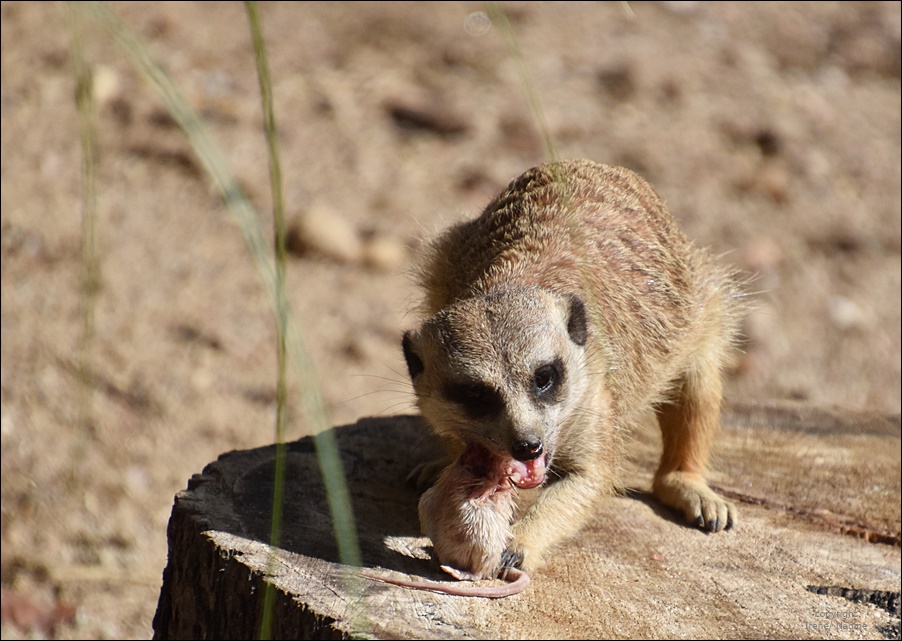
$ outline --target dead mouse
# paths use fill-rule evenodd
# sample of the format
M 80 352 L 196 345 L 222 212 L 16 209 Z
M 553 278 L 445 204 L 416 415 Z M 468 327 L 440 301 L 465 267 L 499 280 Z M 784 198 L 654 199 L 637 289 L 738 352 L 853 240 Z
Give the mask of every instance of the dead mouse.
M 517 568 L 502 568 L 502 557 L 512 538 L 512 521 L 517 508 L 516 491 L 509 476 L 516 472 L 506 468 L 504 460 L 479 443 L 470 443 L 459 457 L 440 474 L 435 484 L 422 495 L 419 504 L 419 514 L 422 532 L 432 540 L 434 552 L 443 570 L 460 581 L 502 578 L 508 583 L 498 586 L 479 586 L 427 581 L 400 579 L 365 571 L 363 576 L 404 587 L 427 590 L 453 595 L 498 598 L 520 593 L 530 584 L 529 575 Z

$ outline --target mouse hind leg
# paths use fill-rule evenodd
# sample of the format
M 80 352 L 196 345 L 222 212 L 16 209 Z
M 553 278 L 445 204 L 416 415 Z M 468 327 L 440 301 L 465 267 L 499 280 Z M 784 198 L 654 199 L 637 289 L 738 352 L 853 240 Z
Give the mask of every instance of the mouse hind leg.
M 663 450 L 659 466 L 654 479 L 653 490 L 656 497 L 663 503 L 681 512 L 689 523 L 710 532 L 716 532 L 734 527 L 738 514 L 735 506 L 718 496 L 708 485 L 704 477 L 712 441 L 719 427 L 722 396 L 721 363 L 720 349 L 712 349 L 701 357 L 697 358 L 678 380 L 670 401 L 660 404 L 657 408 L 663 443 Z

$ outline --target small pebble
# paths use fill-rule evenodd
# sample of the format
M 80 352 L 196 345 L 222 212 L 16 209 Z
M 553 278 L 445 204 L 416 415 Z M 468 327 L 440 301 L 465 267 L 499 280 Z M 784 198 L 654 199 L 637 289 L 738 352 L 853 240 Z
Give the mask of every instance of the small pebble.
M 842 296 L 832 296 L 828 302 L 828 311 L 831 321 L 839 328 L 845 330 L 863 328 L 868 324 L 867 316 L 861 306 L 850 299 Z
M 406 246 L 396 238 L 389 236 L 376 235 L 366 240 L 363 246 L 363 263 L 370 267 L 382 271 L 390 271 L 398 269 L 406 263 L 408 258 L 408 252 Z
M 286 248 L 290 253 L 301 256 L 316 254 L 341 263 L 357 263 L 361 261 L 363 252 L 363 243 L 354 225 L 327 206 L 315 203 L 309 210 L 295 220 L 289 227 L 286 237 Z
M 740 263 L 752 273 L 772 272 L 777 270 L 780 266 L 783 260 L 783 252 L 777 243 L 770 238 L 763 236 L 752 239 L 744 248 L 740 256 Z
M 122 93 L 122 83 L 119 74 L 111 68 L 106 66 L 100 65 L 94 69 L 92 87 L 94 100 L 97 107 L 102 108 L 111 105 L 121 97 Z

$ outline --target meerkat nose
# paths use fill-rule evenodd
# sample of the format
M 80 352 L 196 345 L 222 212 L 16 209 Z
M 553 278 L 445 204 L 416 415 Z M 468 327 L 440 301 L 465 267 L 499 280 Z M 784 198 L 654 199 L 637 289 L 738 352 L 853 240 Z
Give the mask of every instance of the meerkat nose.
M 525 462 L 533 460 L 539 457 L 543 452 L 543 445 L 540 439 L 534 438 L 520 441 L 515 444 L 512 449 L 512 454 L 517 460 Z

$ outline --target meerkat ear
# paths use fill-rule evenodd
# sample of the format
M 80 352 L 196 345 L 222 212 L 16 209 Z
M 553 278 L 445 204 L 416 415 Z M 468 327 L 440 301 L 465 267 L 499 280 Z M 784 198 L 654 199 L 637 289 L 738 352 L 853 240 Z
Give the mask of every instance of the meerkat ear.
M 409 330 L 404 333 L 402 341 L 402 348 L 407 365 L 411 380 L 414 381 L 425 369 L 423 362 L 419 356 L 414 352 L 413 345 L 413 332 Z
M 583 346 L 587 343 L 587 322 L 584 302 L 576 294 L 570 294 L 568 297 L 570 308 L 567 329 L 569 335 L 572 341 L 578 345 Z

